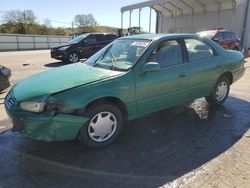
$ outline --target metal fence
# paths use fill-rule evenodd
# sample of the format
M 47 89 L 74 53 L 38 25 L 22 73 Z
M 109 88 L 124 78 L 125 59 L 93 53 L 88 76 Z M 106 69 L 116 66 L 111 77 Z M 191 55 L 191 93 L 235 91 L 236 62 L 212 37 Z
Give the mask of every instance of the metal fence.
M 61 44 L 66 43 L 70 40 L 70 37 L 66 36 L 45 35 L 35 35 L 15 34 L 10 34 L 0 33 L 0 51 L 4 51 L 23 50 L 27 50 L 44 49 L 48 49 L 52 47 L 53 46 Z

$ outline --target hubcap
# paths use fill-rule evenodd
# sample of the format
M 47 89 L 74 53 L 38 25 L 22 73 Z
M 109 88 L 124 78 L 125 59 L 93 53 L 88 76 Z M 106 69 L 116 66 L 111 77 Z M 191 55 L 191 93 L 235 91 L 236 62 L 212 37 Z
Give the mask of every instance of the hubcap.
M 216 93 L 216 98 L 218 101 L 222 101 L 226 96 L 228 91 L 228 84 L 226 82 L 222 82 L 217 86 Z
M 77 54 L 73 53 L 69 55 L 69 58 L 70 62 L 74 63 L 78 61 L 79 59 Z
M 115 116 L 115 115 L 110 112 L 101 112 L 97 114 L 90 120 L 88 128 L 88 134 L 91 139 L 97 142 L 103 142 L 107 140 L 115 133 L 117 126 L 117 120 Z

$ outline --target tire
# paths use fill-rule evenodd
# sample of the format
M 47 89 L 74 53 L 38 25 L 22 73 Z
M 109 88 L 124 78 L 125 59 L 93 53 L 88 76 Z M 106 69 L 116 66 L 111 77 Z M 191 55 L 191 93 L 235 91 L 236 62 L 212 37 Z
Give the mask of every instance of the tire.
M 214 106 L 219 106 L 223 104 L 227 98 L 230 90 L 230 82 L 228 78 L 229 77 L 223 76 L 219 78 L 212 91 L 209 96 L 205 97 L 207 102 L 211 105 Z
M 77 52 L 73 52 L 75 51 L 71 52 L 70 53 L 68 56 L 67 62 L 70 63 L 75 63 L 79 61 L 80 60 L 79 53 Z
M 84 124 L 79 133 L 79 137 L 78 137 L 81 143 L 90 148 L 98 148 L 106 146 L 110 144 L 119 136 L 122 131 L 124 124 L 124 118 L 120 109 L 116 106 L 110 103 L 104 103 L 106 104 L 101 104 L 95 105 L 86 110 L 86 112 L 85 116 L 90 117 L 89 121 Z M 106 127 L 102 130 L 101 127 Z

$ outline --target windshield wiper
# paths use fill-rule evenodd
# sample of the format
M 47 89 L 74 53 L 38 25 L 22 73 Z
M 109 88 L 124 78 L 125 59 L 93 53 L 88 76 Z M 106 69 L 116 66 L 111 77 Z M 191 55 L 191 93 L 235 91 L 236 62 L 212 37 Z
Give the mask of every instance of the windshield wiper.
M 116 66 L 114 65 L 116 65 L 116 61 L 110 49 L 109 52 L 111 56 L 112 62 L 112 66 L 111 68 L 113 71 Z
M 105 55 L 106 55 L 108 51 L 111 47 L 112 45 L 108 47 L 104 52 L 104 53 L 99 56 L 93 63 L 93 67 L 95 67 L 97 63 L 100 59 L 103 59 Z
M 101 59 L 102 59 L 109 53 L 111 57 L 112 65 L 111 70 L 114 70 L 116 67 L 116 61 L 113 54 L 112 55 L 111 49 L 112 45 L 110 45 L 105 51 L 105 52 L 96 59 L 93 63 L 93 67 L 95 67 L 96 66 L 98 61 Z

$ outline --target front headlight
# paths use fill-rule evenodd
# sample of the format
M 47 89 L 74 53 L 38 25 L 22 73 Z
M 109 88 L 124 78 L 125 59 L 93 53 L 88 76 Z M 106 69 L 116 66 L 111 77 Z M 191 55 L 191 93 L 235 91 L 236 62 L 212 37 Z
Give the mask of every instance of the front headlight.
M 39 101 L 41 102 L 35 101 L 23 101 L 25 102 L 21 102 L 19 106 L 20 106 L 20 108 L 26 111 L 39 113 L 44 111 L 45 103 L 45 101 Z

